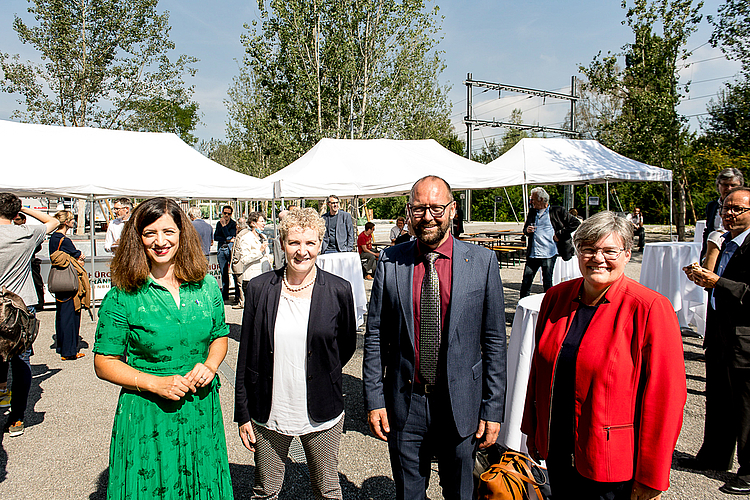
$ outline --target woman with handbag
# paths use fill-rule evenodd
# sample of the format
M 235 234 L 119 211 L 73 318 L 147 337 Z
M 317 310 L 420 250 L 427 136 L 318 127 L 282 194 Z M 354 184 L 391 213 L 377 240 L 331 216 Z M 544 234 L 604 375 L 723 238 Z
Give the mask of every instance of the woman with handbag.
M 56 307 L 55 327 L 56 333 L 56 352 L 60 354 L 63 361 L 77 360 L 86 354 L 79 352 L 79 337 L 81 310 L 80 304 L 77 308 L 75 297 L 77 297 L 80 286 L 74 291 L 55 293 Z M 85 258 L 81 251 L 77 250 L 71 239 L 65 235 L 67 231 L 76 227 L 75 217 L 71 211 L 63 210 L 57 212 L 54 216 L 60 223 L 58 229 L 50 235 L 49 246 L 49 253 L 51 257 L 57 251 L 65 253 L 83 265 Z
M 220 380 L 216 373 L 227 352 L 227 327 L 221 291 L 215 279 L 209 275 L 199 236 L 188 217 L 172 199 L 152 198 L 138 205 L 122 232 L 120 243 L 111 265 L 112 287 L 102 302 L 96 334 L 94 366 L 97 376 L 121 387 L 111 436 L 107 499 L 141 498 L 230 500 L 233 496 L 219 392 Z
M 625 219 L 605 210 L 589 218 L 578 227 L 573 239 L 582 277 L 553 286 L 545 295 L 538 317 L 535 346 L 521 430 L 528 436 L 527 446 L 532 457 L 546 459 L 553 498 L 600 499 L 616 500 L 633 499 L 642 500 L 659 498 L 668 487 L 673 452 L 680 432 L 686 395 L 686 385 L 681 333 L 673 307 L 667 298 L 641 285 L 623 274 L 633 248 L 633 225 Z
M 280 233 L 287 264 L 283 269 L 264 273 L 252 279 L 246 288 L 245 307 L 236 373 L 235 398 L 235 417 L 243 444 L 255 454 L 255 479 L 252 498 L 277 498 L 283 484 L 286 458 L 292 438 L 298 435 L 305 452 L 315 499 L 342 499 L 338 473 L 338 451 L 344 420 L 344 400 L 342 392 L 342 370 L 356 349 L 356 318 L 351 287 L 348 281 L 319 269 L 315 264 L 325 232 L 325 223 L 313 208 L 291 210 L 280 224 Z
M 229 263 L 229 270 L 233 277 L 235 283 L 241 283 L 241 277 L 245 269 L 244 264 L 240 262 L 241 252 L 240 242 L 250 231 L 245 217 L 240 217 L 237 221 L 237 233 L 234 244 L 232 246 L 231 257 Z M 236 304 L 231 307 L 234 309 L 240 309 L 244 308 L 244 286 L 240 286 L 238 289 L 239 292 Z

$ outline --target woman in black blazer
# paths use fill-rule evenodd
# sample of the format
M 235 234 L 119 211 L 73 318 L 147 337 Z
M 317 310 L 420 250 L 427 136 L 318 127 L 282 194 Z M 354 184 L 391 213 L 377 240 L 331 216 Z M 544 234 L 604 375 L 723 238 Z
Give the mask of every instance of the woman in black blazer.
M 289 212 L 280 225 L 280 237 L 287 264 L 284 268 L 265 273 L 251 280 L 247 286 L 243 321 L 237 368 L 235 418 L 243 444 L 255 454 L 255 481 L 252 498 L 276 497 L 282 487 L 285 470 L 284 464 L 292 437 L 299 436 L 307 457 L 311 482 L 316 498 L 342 498 L 338 477 L 338 452 L 344 417 L 344 404 L 342 390 L 342 369 L 354 353 L 356 346 L 356 321 L 351 286 L 348 281 L 319 269 L 315 265 L 325 231 L 325 223 L 315 210 L 307 208 Z

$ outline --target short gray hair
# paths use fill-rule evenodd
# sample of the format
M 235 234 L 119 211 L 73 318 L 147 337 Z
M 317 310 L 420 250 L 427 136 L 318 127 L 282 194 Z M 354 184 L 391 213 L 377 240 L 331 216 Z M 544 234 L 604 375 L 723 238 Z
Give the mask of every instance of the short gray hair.
M 744 177 L 741 171 L 735 168 L 725 168 L 720 171 L 716 178 L 716 186 L 717 190 L 721 181 L 730 181 L 737 180 L 740 186 L 744 186 Z
M 202 213 L 200 208 L 196 206 L 195 206 L 188 208 L 188 214 L 191 218 L 196 219 L 202 219 Z
M 247 221 L 248 220 L 244 217 L 240 217 L 236 222 L 236 230 L 238 231 L 246 229 L 249 227 Z
M 602 211 L 586 219 L 577 229 L 574 235 L 573 241 L 577 251 L 586 245 L 591 245 L 613 233 L 617 234 L 621 239 L 624 247 L 626 251 L 631 250 L 633 245 L 634 232 L 632 223 L 624 218 L 617 216 L 613 211 Z
M 545 204 L 549 204 L 550 197 L 547 191 L 542 187 L 537 187 L 532 189 L 530 194 L 531 196 L 536 195 L 539 200 L 544 202 Z

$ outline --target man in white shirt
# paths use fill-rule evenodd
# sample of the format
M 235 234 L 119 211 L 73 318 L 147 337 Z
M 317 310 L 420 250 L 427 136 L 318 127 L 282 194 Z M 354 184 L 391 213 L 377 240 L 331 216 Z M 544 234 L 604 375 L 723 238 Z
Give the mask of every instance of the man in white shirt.
M 116 217 L 109 224 L 105 239 L 104 247 L 106 252 L 114 253 L 119 243 L 120 236 L 124 226 L 124 223 L 129 219 L 132 208 L 132 202 L 127 198 L 118 198 L 114 204 L 113 211 Z
M 32 276 L 31 264 L 36 247 L 43 242 L 46 235 L 55 230 L 59 224 L 58 220 L 42 212 L 27 208 L 23 208 L 20 199 L 12 193 L 0 193 L 0 284 L 21 297 L 31 313 L 35 312 L 33 305 L 37 302 Z M 11 409 L 3 429 L 12 437 L 24 434 L 24 418 L 31 381 L 30 356 L 33 350 L 30 348 L 24 352 L 10 358 L 12 380 Z M 43 225 L 13 225 L 12 222 L 19 212 L 38 219 Z M 7 364 L 1 363 L 0 369 L 7 370 Z

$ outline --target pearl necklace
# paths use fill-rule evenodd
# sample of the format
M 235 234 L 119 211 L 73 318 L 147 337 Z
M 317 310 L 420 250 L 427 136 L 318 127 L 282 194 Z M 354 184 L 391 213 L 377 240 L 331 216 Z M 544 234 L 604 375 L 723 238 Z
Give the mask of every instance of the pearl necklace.
M 314 284 L 317 272 L 315 269 L 312 280 L 306 284 L 298 287 L 294 288 L 290 285 L 287 279 L 287 269 L 285 266 L 283 277 L 283 283 L 287 289 L 291 292 L 298 292 L 303 290 Z

